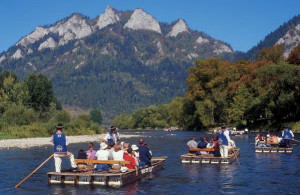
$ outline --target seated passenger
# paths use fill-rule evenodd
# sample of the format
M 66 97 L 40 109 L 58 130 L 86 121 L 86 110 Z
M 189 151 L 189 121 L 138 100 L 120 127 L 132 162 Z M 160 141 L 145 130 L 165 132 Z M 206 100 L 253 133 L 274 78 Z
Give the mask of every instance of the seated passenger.
M 187 143 L 187 147 L 188 145 L 189 149 L 193 148 L 197 148 L 198 144 L 195 140 L 195 136 L 194 138 L 193 135 Z
M 125 161 L 129 161 L 130 163 L 131 164 L 126 164 L 126 167 L 129 169 L 135 169 L 136 173 L 136 176 L 138 176 L 138 170 L 136 162 L 134 157 L 133 156 L 133 150 L 130 148 L 128 148 L 126 153 L 124 153 L 124 157 L 123 157 Z
M 147 165 L 151 166 L 151 159 L 152 157 L 150 153 L 148 148 L 145 145 L 145 143 L 143 139 L 141 139 L 139 140 L 139 144 L 140 144 L 138 148 L 139 148 L 139 157 L 141 162 L 145 163 L 145 165 Z
M 97 159 L 98 160 L 108 160 L 109 158 L 109 152 L 108 145 L 104 142 L 103 141 L 100 145 L 100 149 L 96 152 L 95 156 Z M 110 169 L 112 167 L 108 164 L 97 164 L 96 169 L 98 171 L 105 171 Z
M 112 152 L 113 158 L 113 160 L 119 161 L 123 161 L 124 152 L 121 148 L 121 145 L 115 145 L 114 147 L 114 151 Z M 113 164 L 112 168 L 115 169 L 119 169 L 122 167 L 118 164 Z
M 206 148 L 207 143 L 208 143 L 206 139 L 204 138 L 206 137 L 200 137 L 200 141 L 197 143 L 197 147 L 200 148 Z
M 278 145 L 279 144 L 277 135 L 276 134 L 272 134 L 270 137 L 270 144 L 273 145 Z
M 96 151 L 94 149 L 94 144 L 91 142 L 88 144 L 89 148 L 86 152 L 87 156 L 87 159 L 95 160 L 97 158 L 95 157 Z
M 77 159 L 87 159 L 87 157 L 86 152 L 82 149 L 80 149 L 78 153 Z M 77 167 L 79 171 L 86 171 L 87 169 L 87 164 L 85 163 L 77 163 Z
M 134 143 L 131 147 L 133 151 L 132 153 L 134 158 L 135 158 L 137 166 L 138 165 L 139 165 L 140 160 L 139 159 L 139 155 L 138 148 Z

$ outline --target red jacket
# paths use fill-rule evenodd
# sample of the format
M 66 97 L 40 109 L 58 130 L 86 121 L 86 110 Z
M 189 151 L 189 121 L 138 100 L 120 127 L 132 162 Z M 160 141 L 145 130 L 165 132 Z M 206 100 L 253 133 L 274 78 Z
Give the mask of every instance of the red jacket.
M 125 161 L 129 161 L 130 163 L 131 164 L 126 164 L 126 167 L 129 169 L 135 169 L 136 166 L 135 159 L 131 156 L 126 153 L 125 152 L 123 157 Z

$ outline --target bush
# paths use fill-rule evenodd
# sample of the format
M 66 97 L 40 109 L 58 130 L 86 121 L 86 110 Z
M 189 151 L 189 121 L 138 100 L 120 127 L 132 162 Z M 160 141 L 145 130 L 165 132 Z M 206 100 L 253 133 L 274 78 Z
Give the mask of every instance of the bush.
M 62 111 L 57 111 L 56 115 L 55 115 L 53 120 L 52 121 L 59 123 L 69 123 L 71 121 L 71 117 L 69 112 L 65 110 L 60 110 Z
M 24 105 L 20 105 L 12 104 L 3 114 L 1 118 L 1 123 L 9 125 L 20 125 L 18 126 L 24 125 L 28 125 L 36 121 L 37 121 L 38 117 L 37 113 L 34 110 L 30 108 L 25 107 Z
M 293 129 L 291 130 L 300 131 L 300 121 L 299 121 L 295 123 L 294 123 L 291 128 Z

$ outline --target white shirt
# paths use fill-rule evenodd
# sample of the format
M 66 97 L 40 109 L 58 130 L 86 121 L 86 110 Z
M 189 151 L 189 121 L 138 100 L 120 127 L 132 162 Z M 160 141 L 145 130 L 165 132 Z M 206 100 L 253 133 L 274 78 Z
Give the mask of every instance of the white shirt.
M 113 151 L 112 153 L 113 157 L 113 160 L 124 160 L 123 157 L 124 153 L 123 150 L 119 150 L 118 152 Z
M 109 158 L 109 151 L 105 150 L 98 150 L 95 155 L 97 158 L 97 160 L 108 160 Z
M 195 140 L 191 140 L 187 142 L 187 146 L 190 148 L 197 148 L 198 144 Z
M 107 133 L 103 139 L 107 142 L 109 138 L 110 139 L 117 140 L 117 134 L 119 138 L 119 134 L 117 131 L 115 134 L 113 133 L 111 138 L 110 133 Z

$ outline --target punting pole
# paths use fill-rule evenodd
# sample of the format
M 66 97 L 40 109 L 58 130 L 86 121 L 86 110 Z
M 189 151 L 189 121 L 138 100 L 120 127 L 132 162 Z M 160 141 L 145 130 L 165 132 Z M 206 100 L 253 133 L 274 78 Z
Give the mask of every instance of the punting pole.
M 48 161 L 52 158 L 54 154 L 52 154 L 41 164 L 33 171 L 25 178 L 14 187 L 17 188 L 31 176 L 39 169 Z

